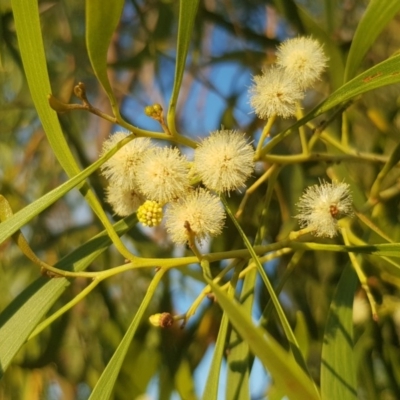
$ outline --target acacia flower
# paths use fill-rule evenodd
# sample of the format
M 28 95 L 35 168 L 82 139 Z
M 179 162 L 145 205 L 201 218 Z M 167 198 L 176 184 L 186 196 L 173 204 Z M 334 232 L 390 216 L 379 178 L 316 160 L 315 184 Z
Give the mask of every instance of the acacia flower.
M 135 138 L 120 149 L 108 160 L 101 166 L 101 171 L 103 175 L 108 180 L 115 186 L 119 186 L 124 189 L 136 189 L 136 168 L 144 155 L 148 150 L 152 148 L 152 144 L 149 138 Z M 103 144 L 102 150 L 100 156 L 107 152 L 119 142 L 127 137 L 129 133 L 123 132 L 116 132 L 109 137 Z
M 112 207 L 114 212 L 119 216 L 124 217 L 129 215 L 136 211 L 139 207 L 144 201 L 144 199 L 141 194 L 133 189 L 121 188 L 121 186 L 115 185 L 112 181 L 106 191 L 106 200 Z
M 289 79 L 293 79 L 303 90 L 311 86 L 315 81 L 319 79 L 327 64 L 328 59 L 325 55 L 322 47 L 320 43 L 310 37 L 299 37 L 284 41 L 278 48 L 277 55 L 277 64 L 283 68 Z
M 349 184 L 342 182 L 335 182 L 329 183 L 324 181 L 317 185 L 309 186 L 302 195 L 297 205 L 300 212 L 296 217 L 299 221 L 301 228 L 310 228 L 315 236 L 322 237 L 327 237 L 331 238 L 337 235 L 339 228 L 337 220 L 347 215 L 350 216 L 353 214 L 352 201 L 352 197 L 349 190 Z
M 221 234 L 225 218 L 225 212 L 219 198 L 209 192 L 204 187 L 190 192 L 184 197 L 175 202 L 169 204 L 165 213 L 166 223 L 165 223 L 167 230 L 171 236 L 172 241 L 178 244 L 185 244 L 188 240 L 188 228 L 192 231 L 196 239 L 199 243 L 209 236 L 215 237 Z
M 266 119 L 276 115 L 285 118 L 293 116 L 296 111 L 296 103 L 302 99 L 304 94 L 297 82 L 290 78 L 282 68 L 271 67 L 263 70 L 262 75 L 253 76 L 254 85 L 250 88 L 250 104 L 259 118 Z
M 188 173 L 188 162 L 185 156 L 183 156 L 177 148 L 162 147 L 158 147 L 146 153 L 141 162 L 137 167 L 137 181 L 139 189 L 148 199 L 156 201 L 162 205 L 181 196 L 184 192 L 188 190 L 190 185 Z
M 246 179 L 250 176 L 254 169 L 254 151 L 252 146 L 247 143 L 244 135 L 231 130 L 221 130 L 212 132 L 209 137 L 203 140 L 195 150 L 194 161 L 194 168 L 206 187 L 217 192 L 224 192 L 234 190 L 244 186 Z

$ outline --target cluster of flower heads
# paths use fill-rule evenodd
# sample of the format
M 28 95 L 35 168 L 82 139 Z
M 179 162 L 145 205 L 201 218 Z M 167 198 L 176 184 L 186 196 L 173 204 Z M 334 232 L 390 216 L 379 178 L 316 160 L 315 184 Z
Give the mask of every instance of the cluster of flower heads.
M 185 243 L 194 235 L 199 242 L 210 236 L 216 236 L 221 233 L 225 219 L 225 212 L 217 195 L 243 188 L 247 179 L 254 171 L 254 150 L 243 134 L 230 130 L 220 130 L 213 132 L 198 145 L 194 152 L 194 159 L 191 163 L 176 147 L 156 147 L 149 138 L 135 138 L 119 149 L 102 167 L 102 173 L 109 182 L 107 190 L 107 200 L 117 215 L 126 216 L 136 211 L 139 221 L 146 226 L 156 226 L 163 220 L 172 240 L 179 244 Z M 277 116 L 287 118 L 294 115 L 299 102 L 303 99 L 305 90 L 310 87 L 319 79 L 328 61 L 320 44 L 310 37 L 298 37 L 284 42 L 278 47 L 276 64 L 263 70 L 262 74 L 253 78 L 253 85 L 250 89 L 250 104 L 259 118 L 265 119 Z M 338 231 L 338 219 L 352 213 L 352 202 L 347 183 L 323 183 L 307 188 L 298 204 L 300 213 L 296 216 L 302 228 L 308 228 L 315 236 L 334 237 Z M 110 136 L 103 145 L 103 155 L 129 135 L 124 132 L 117 132 Z M 145 112 L 156 119 L 160 118 L 161 106 L 156 109 L 152 106 Z M 204 187 L 195 187 L 201 181 Z
M 198 145 L 194 152 L 194 159 L 192 163 L 175 147 L 156 147 L 149 138 L 134 138 L 117 151 L 101 168 L 102 174 L 109 182 L 106 199 L 117 215 L 126 216 L 136 211 L 140 222 L 146 226 L 156 226 L 163 220 L 162 209 L 165 205 L 165 225 L 174 243 L 182 244 L 188 242 L 188 230 L 200 242 L 210 236 L 216 236 L 221 234 L 225 219 L 225 212 L 217 194 L 224 193 L 243 188 L 247 179 L 254 170 L 254 151 L 244 134 L 230 130 L 214 131 Z M 101 155 L 105 154 L 119 142 L 128 137 L 128 133 L 116 132 L 104 142 Z M 205 188 L 194 185 L 201 181 Z
M 257 116 L 262 119 L 266 119 L 275 116 L 286 118 L 293 116 L 296 111 L 296 105 L 304 96 L 304 91 L 315 83 L 320 77 L 326 66 L 328 60 L 323 51 L 321 44 L 310 37 L 300 37 L 287 40 L 278 47 L 276 64 L 263 70 L 262 74 L 253 78 L 253 85 L 250 89 L 250 103 Z

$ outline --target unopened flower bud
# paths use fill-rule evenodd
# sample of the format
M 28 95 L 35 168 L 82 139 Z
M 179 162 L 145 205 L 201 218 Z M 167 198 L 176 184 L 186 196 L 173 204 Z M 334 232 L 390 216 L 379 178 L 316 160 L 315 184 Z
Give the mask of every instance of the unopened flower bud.
M 159 225 L 161 223 L 163 215 L 161 205 L 155 201 L 150 200 L 146 200 L 138 209 L 137 214 L 138 219 L 142 224 L 142 225 L 151 227 Z
M 158 327 L 164 328 L 168 328 L 172 326 L 174 322 L 174 318 L 173 317 L 170 313 L 165 312 L 163 313 L 159 313 L 152 315 L 149 317 L 149 321 L 153 326 Z
M 151 106 L 146 106 L 144 110 L 145 114 L 150 117 L 152 116 L 153 112 L 153 107 Z
M 147 116 L 152 118 L 156 120 L 158 120 L 162 119 L 162 117 L 163 109 L 161 105 L 157 103 L 145 107 L 144 111 Z
M 153 110 L 155 114 L 159 114 L 162 113 L 163 109 L 161 105 L 157 103 L 156 102 L 153 106 Z

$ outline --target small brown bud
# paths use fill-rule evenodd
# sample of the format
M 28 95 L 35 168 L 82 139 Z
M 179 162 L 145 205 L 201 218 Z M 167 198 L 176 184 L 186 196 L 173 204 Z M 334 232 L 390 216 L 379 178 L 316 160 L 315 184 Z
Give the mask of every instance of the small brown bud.
M 154 326 L 164 328 L 168 328 L 172 326 L 174 322 L 174 318 L 173 318 L 172 314 L 165 312 L 163 313 L 158 313 L 153 315 L 149 317 L 149 322 Z

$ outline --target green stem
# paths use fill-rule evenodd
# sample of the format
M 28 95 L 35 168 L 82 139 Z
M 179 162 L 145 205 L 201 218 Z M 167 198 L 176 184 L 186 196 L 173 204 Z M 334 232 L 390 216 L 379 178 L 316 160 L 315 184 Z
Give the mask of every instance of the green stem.
M 369 201 L 373 202 L 375 198 L 379 198 L 379 193 L 381 190 L 381 186 L 384 179 L 394 166 L 398 164 L 400 157 L 400 144 L 397 144 L 386 163 L 380 171 L 377 176 L 371 188 L 369 197 Z
M 80 97 L 83 102 L 82 104 L 75 104 L 77 103 L 69 104 L 63 103 L 52 95 L 49 95 L 48 99 L 51 107 L 57 112 L 67 112 L 77 110 L 87 111 L 97 116 L 114 124 L 117 124 L 131 132 L 137 137 L 146 137 L 161 140 L 167 140 L 193 148 L 197 148 L 197 142 L 196 142 L 189 138 L 181 135 L 176 132 L 176 129 L 174 135 L 170 134 L 169 127 L 162 125 L 163 129 L 168 129 L 166 133 L 155 132 L 141 129 L 130 124 L 123 119 L 120 114 L 118 109 L 114 104 L 113 111 L 115 116 L 110 115 L 91 105 L 89 101 L 85 98 Z
M 167 140 L 180 144 L 193 148 L 197 147 L 198 143 L 187 137 L 179 134 L 175 131 L 174 135 L 171 131 L 171 135 L 166 135 L 168 134 L 149 131 L 138 128 L 128 123 L 121 118 L 117 118 L 117 124 L 123 127 L 132 132 L 139 137 L 147 137 L 156 139 Z
M 340 142 L 331 135 L 325 131 L 320 133 L 320 138 L 333 146 L 337 149 L 346 154 L 357 154 L 352 150 L 347 147 Z
M 342 115 L 342 135 L 341 140 L 342 144 L 346 147 L 349 147 L 349 124 L 346 110 Z
M 45 319 L 42 323 L 40 323 L 27 339 L 28 341 L 39 334 L 41 332 L 48 326 L 63 314 L 68 311 L 85 297 L 103 280 L 113 275 L 105 272 L 110 272 L 110 270 L 106 270 L 103 274 L 98 276 L 85 288 L 76 296 L 70 301 L 49 317 Z M 146 297 L 149 295 L 152 297 L 156 289 L 159 282 L 167 269 L 161 269 L 156 272 L 154 277 L 147 290 Z
M 37 326 L 33 332 L 30 335 L 27 340 L 28 341 L 35 337 L 40 333 L 58 318 L 73 307 L 91 292 L 101 281 L 101 279 L 96 279 L 93 281 L 77 295 L 70 301 Z
M 346 154 L 315 153 L 304 155 L 305 154 L 287 155 L 278 155 L 268 154 L 263 157 L 263 161 L 276 164 L 285 165 L 319 161 L 337 162 L 340 161 L 363 161 L 377 163 L 384 163 L 388 161 L 388 157 L 376 154 L 359 152 L 360 153 Z
M 264 127 L 259 140 L 257 146 L 255 154 L 255 160 L 259 160 L 261 156 L 262 148 L 264 142 L 267 136 L 268 137 L 269 136 L 272 126 L 276 119 L 276 115 L 272 115 L 268 120 Z
M 251 185 L 246 191 L 235 215 L 236 218 L 240 218 L 244 210 L 246 204 L 251 194 L 255 192 L 258 187 L 263 183 L 265 182 L 274 174 L 278 167 L 276 165 L 272 165 L 261 177 L 256 180 L 256 182 Z
M 362 288 L 363 288 L 366 294 L 370 304 L 373 319 L 376 321 L 378 320 L 378 314 L 375 300 L 368 285 L 368 281 L 366 276 L 357 258 L 354 253 L 349 252 L 348 254 L 354 269 L 356 272 Z M 346 227 L 343 225 L 341 230 L 343 239 L 346 245 L 350 245 L 351 243 L 349 239 L 348 231 Z
M 299 133 L 302 149 L 302 154 L 304 155 L 308 155 L 309 153 L 309 148 L 306 136 L 304 125 L 303 125 L 299 127 Z M 296 116 L 297 120 L 301 120 L 304 116 L 301 106 L 302 105 L 298 102 L 296 106 Z

